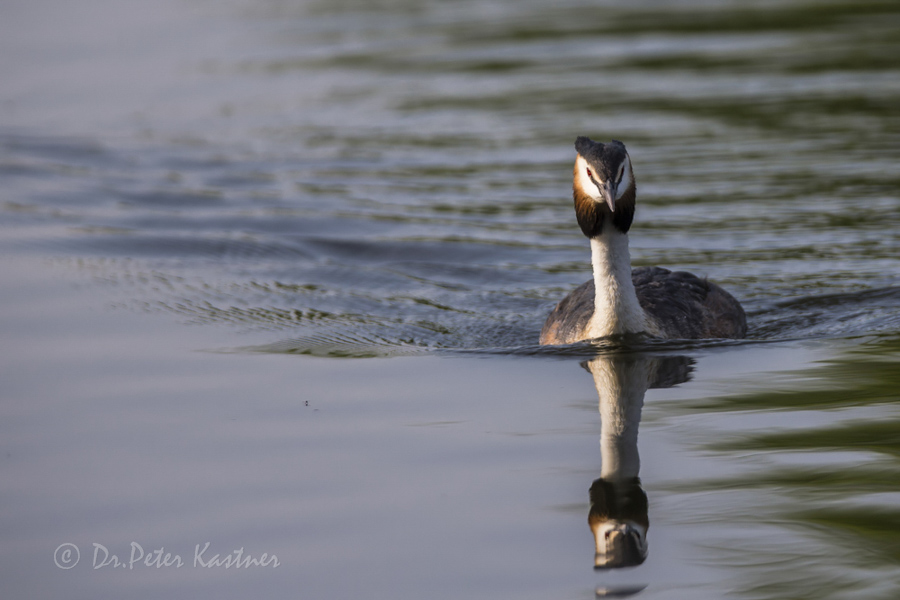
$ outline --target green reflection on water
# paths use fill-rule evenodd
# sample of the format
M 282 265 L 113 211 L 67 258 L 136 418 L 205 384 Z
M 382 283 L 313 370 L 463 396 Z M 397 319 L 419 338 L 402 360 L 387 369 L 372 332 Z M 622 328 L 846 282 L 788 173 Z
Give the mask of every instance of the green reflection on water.
M 798 389 L 772 390 L 709 399 L 693 403 L 692 408 L 711 410 L 822 410 L 900 402 L 900 336 L 888 335 L 850 349 L 838 358 L 826 361 L 810 370 L 790 374 L 792 379 L 802 381 L 806 387 Z M 792 432 L 788 434 L 769 434 L 730 444 L 730 448 L 758 449 L 784 448 L 793 449 L 816 447 L 818 443 L 828 442 L 829 448 L 838 444 L 837 432 L 826 439 L 818 439 L 815 432 L 800 434 Z M 897 427 L 898 437 L 892 444 L 900 443 L 900 427 Z M 860 425 L 853 425 L 849 430 L 856 431 Z M 882 422 L 866 426 L 879 427 Z
M 868 451 L 900 456 L 900 420 L 866 421 L 825 429 L 820 429 L 801 432 L 790 432 L 764 435 L 719 447 L 732 450 L 829 450 Z
M 823 508 L 797 513 L 797 517 L 814 524 L 818 524 L 831 529 L 839 529 L 856 537 L 861 553 L 874 559 L 881 559 L 888 563 L 900 563 L 900 510 L 885 509 Z
M 704 401 L 703 408 L 725 411 L 754 411 L 763 416 L 785 413 L 763 430 L 734 434 L 705 445 L 707 449 L 726 454 L 730 462 L 745 461 L 754 467 L 735 475 L 674 486 L 684 492 L 715 492 L 742 495 L 754 508 L 751 519 L 754 527 L 772 527 L 773 535 L 753 544 L 738 538 L 716 551 L 732 554 L 723 560 L 747 578 L 740 595 L 757 598 L 897 598 L 900 588 L 900 421 L 900 336 L 893 334 L 848 348 L 842 355 L 791 375 L 791 385 L 804 380 L 806 388 L 773 390 L 781 380 L 770 383 L 767 390 Z M 720 510 L 730 512 L 728 502 L 721 502 Z M 740 521 L 748 518 L 745 512 L 734 518 Z

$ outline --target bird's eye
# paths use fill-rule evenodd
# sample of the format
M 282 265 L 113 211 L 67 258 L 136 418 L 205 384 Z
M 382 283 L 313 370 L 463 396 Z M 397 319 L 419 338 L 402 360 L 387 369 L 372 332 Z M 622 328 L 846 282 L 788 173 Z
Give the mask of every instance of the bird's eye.
M 624 174 L 624 164 L 620 166 L 619 172 L 617 177 L 617 181 L 621 181 Z
M 589 178 L 593 178 L 593 176 L 592 172 L 590 168 L 586 168 L 587 175 Z

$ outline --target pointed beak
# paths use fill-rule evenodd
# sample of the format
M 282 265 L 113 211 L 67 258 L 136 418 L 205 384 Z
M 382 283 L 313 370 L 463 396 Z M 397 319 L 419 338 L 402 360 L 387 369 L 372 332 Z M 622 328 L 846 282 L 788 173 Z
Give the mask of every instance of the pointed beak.
M 617 186 L 615 182 L 607 181 L 600 189 L 602 197 L 612 212 L 615 212 L 615 199 L 617 195 Z

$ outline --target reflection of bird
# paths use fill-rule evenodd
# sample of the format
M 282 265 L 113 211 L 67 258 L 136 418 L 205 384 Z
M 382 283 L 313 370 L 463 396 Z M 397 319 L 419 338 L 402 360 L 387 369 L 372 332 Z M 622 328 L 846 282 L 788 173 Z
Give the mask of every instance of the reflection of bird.
M 648 553 L 647 534 L 649 526 L 647 497 L 639 480 L 640 462 L 638 447 L 638 431 L 645 392 L 649 387 L 668 387 L 689 380 L 692 361 L 683 357 L 664 357 L 654 358 L 638 355 L 610 355 L 595 358 L 582 364 L 592 374 L 598 395 L 601 424 L 600 438 L 602 463 L 601 476 L 594 481 L 590 489 L 591 504 L 588 521 L 595 540 L 595 569 L 636 566 L 644 562 Z
M 646 390 L 650 387 L 657 362 L 638 356 L 607 356 L 595 358 L 583 364 L 592 374 L 598 394 L 601 417 L 601 446 L 602 464 L 601 477 L 594 481 L 590 489 L 591 506 L 588 521 L 595 539 L 595 568 L 615 568 L 640 565 L 647 556 L 648 502 L 639 480 L 640 461 L 637 442 L 641 411 Z
M 583 232 L 590 240 L 592 252 L 593 279 L 578 287 L 557 305 L 546 320 L 540 336 L 540 344 L 562 344 L 617 334 L 644 333 L 663 338 L 695 339 L 700 338 L 743 338 L 747 333 L 745 313 L 737 300 L 717 285 L 687 272 L 674 272 L 658 267 L 631 269 L 627 233 L 631 225 L 635 208 L 636 187 L 630 159 L 623 142 L 597 143 L 585 137 L 578 137 L 575 144 L 577 155 L 574 170 L 573 191 L 577 220 Z

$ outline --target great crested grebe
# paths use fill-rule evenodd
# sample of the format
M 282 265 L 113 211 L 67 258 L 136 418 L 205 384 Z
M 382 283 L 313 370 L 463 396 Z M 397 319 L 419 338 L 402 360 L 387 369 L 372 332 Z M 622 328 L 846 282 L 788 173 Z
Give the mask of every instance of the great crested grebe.
M 579 136 L 575 143 L 577 154 L 574 169 L 573 195 L 577 222 L 590 241 L 592 252 L 593 278 L 575 289 L 556 306 L 546 320 L 540 335 L 540 344 L 562 344 L 619 334 L 644 334 L 667 339 L 744 338 L 747 330 L 745 312 L 736 299 L 716 284 L 686 272 L 673 272 L 660 267 L 631 268 L 627 234 L 632 222 L 635 208 L 636 186 L 630 159 L 623 142 L 600 143 Z

